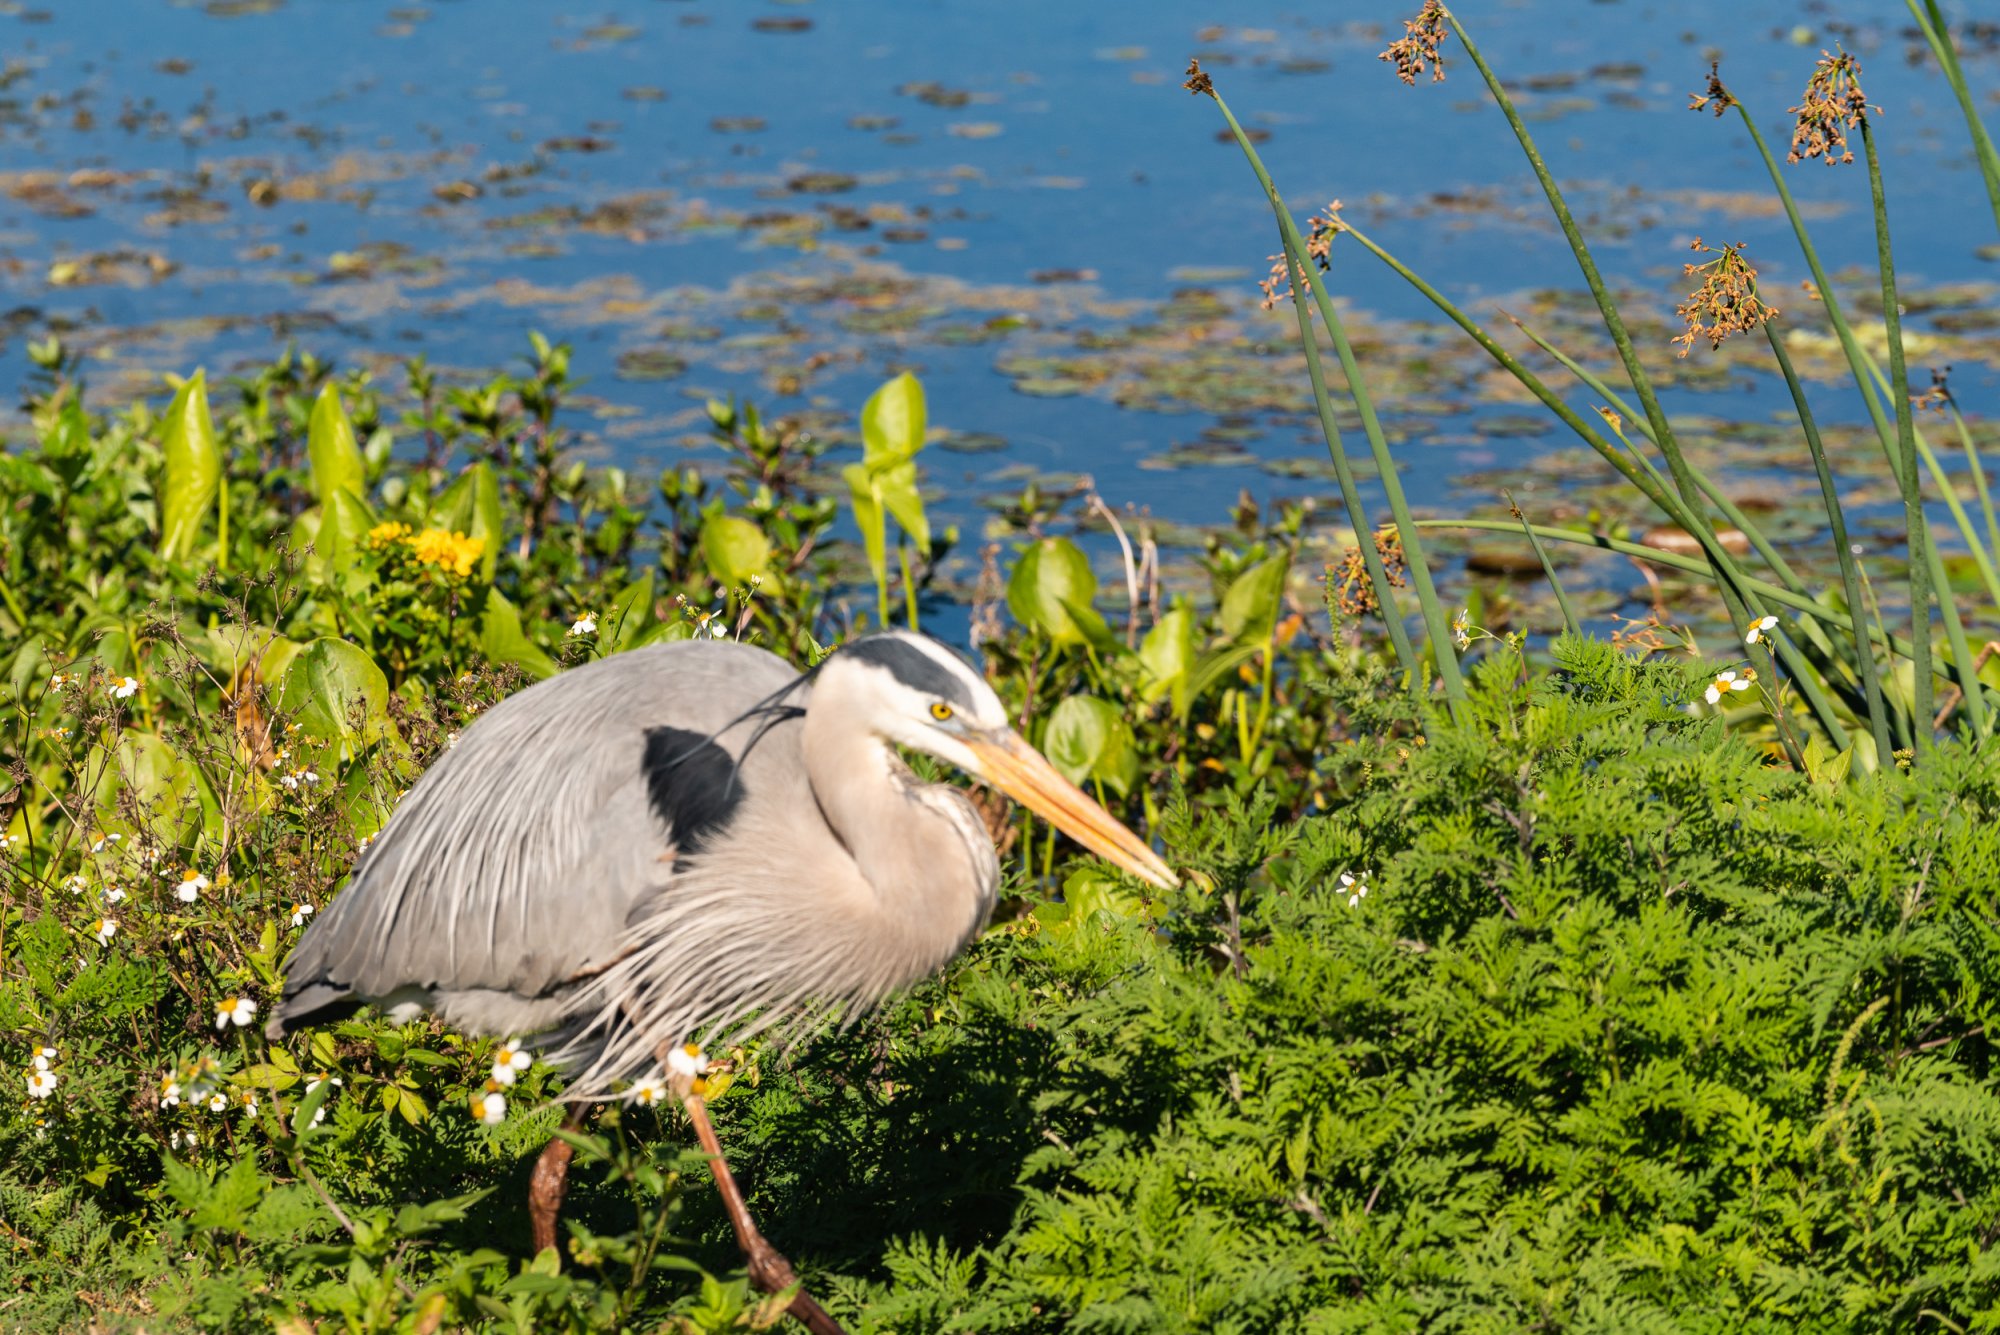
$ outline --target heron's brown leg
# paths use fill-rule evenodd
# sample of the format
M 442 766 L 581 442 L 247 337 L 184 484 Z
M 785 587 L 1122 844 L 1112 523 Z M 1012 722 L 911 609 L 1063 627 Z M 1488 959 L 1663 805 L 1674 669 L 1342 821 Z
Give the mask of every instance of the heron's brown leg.
M 538 1252 L 557 1246 L 556 1229 L 557 1217 L 567 1189 L 567 1174 L 574 1150 L 570 1143 L 558 1136 L 551 1139 L 538 1158 L 532 1172 L 529 1190 L 529 1202 L 533 1247 Z M 562 1124 L 563 1129 L 572 1132 L 581 1131 L 592 1105 L 574 1105 Z
M 797 1275 L 786 1258 L 775 1249 L 756 1227 L 732 1175 L 706 1111 L 705 1101 L 695 1087 L 697 1082 L 677 1075 L 671 1083 L 681 1098 L 709 1164 L 719 1192 L 746 1261 L 751 1283 L 763 1293 L 778 1293 L 797 1283 Z M 816 1335 L 846 1335 L 841 1326 L 801 1288 L 786 1310 Z

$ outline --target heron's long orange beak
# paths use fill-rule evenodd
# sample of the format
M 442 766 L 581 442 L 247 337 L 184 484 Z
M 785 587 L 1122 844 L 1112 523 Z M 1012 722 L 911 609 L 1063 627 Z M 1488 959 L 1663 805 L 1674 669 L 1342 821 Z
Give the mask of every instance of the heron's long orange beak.
M 1165 890 L 1178 885 L 1177 877 L 1143 840 L 1109 814 L 1104 808 L 1060 774 L 1048 760 L 1010 729 L 963 738 L 980 766 L 979 777 L 1025 807 L 1044 818 L 1092 852 L 1137 877 Z

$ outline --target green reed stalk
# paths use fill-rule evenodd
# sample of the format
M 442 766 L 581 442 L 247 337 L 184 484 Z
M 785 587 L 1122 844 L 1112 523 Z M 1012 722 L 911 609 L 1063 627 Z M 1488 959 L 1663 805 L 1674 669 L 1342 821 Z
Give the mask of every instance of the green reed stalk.
M 1843 509 L 1813 413 L 1774 320 L 1764 322 L 1764 330 L 1796 408 L 1818 478 L 1841 571 L 1844 598 L 1856 625 L 1852 630 L 1855 669 L 1859 672 L 1867 702 L 1868 722 L 1879 756 L 1886 757 L 1891 751 L 1886 703 L 1865 626 L 1866 608 L 1862 600 L 1860 576 L 1848 536 Z
M 1592 532 L 1537 525 L 1534 532 L 1544 538 L 1640 558 L 1713 581 L 1718 573 L 1701 558 L 1673 553 Z M 1857 618 L 1823 606 L 1810 597 L 1746 575 L 1741 579 L 1746 591 L 1764 601 L 1814 615 L 1843 630 L 1854 631 Z M 1509 534 L 1519 532 L 1519 526 L 1507 520 L 1418 520 L 1419 528 L 1462 529 Z M 1984 690 L 1970 670 L 1970 664 L 1937 662 L 1932 665 L 1933 675 L 1958 684 L 1963 691 Z M 1892 634 L 1879 626 L 1868 627 L 1868 637 L 1893 653 L 1911 657 L 1907 638 Z M 1984 704 L 1989 708 L 2000 706 L 2000 692 Z
M 1737 529 L 1742 532 L 1770 568 L 1789 587 L 1802 593 L 1806 586 L 1772 545 L 1762 531 L 1724 492 L 1721 488 L 1690 460 L 1689 469 L 1702 491 Z M 1651 441 L 1650 426 L 1614 391 L 1600 378 L 1517 318 L 1509 317 L 1523 334 L 1567 369 L 1632 424 L 1647 440 Z
M 1727 599 L 1726 583 L 1745 588 L 1747 578 L 1720 543 L 1706 517 L 1690 509 L 1671 488 L 1663 486 L 1649 475 L 1650 462 L 1643 467 L 1618 449 L 1488 333 L 1445 296 L 1357 228 L 1343 221 L 1342 229 L 1413 286 L 1493 357 L 1497 362 L 1654 504 L 1666 517 L 1700 542 L 1713 565 L 1702 567 L 1720 572 L 1714 583 Z M 1802 680 L 1812 672 L 1788 640 L 1779 640 L 1779 649 L 1794 677 Z M 1759 671 L 1775 678 L 1774 659 L 1761 643 L 1749 647 L 1760 660 Z M 1747 627 L 1747 615 L 1735 618 L 1738 625 Z
M 1935 482 L 1962 536 L 1986 586 L 1988 597 L 2000 606 L 2000 572 L 1996 572 L 1989 554 L 1963 504 L 1955 486 L 1921 429 L 1916 426 L 1912 415 L 1911 432 L 1917 451 Z M 1892 393 L 1890 380 L 1864 347 L 1862 354 L 1878 388 L 1885 394 Z
M 1531 545 L 1557 601 L 1568 634 L 1574 637 L 1581 637 L 1580 623 L 1555 572 L 1553 565 L 1538 536 L 1510 492 L 1503 489 L 1502 493 L 1514 518 L 1519 522 Z
M 1278 222 L 1291 292 L 1321 425 L 1356 536 L 1383 612 L 1414 690 L 1422 691 L 1419 665 L 1396 615 L 1393 595 L 1340 442 L 1340 434 L 1325 385 L 1315 335 L 1304 299 L 1308 289 L 1332 338 L 1378 468 L 1378 474 L 1399 533 L 1450 710 L 1455 718 L 1462 717 L 1469 703 L 1448 628 L 1401 485 L 1396 464 L 1390 453 L 1342 324 L 1286 205 L 1250 140 L 1219 93 L 1207 88 L 1265 193 Z
M 1947 406 L 1968 465 L 1968 470 L 1973 480 L 1985 523 L 1988 548 L 2000 552 L 2000 523 L 1996 523 L 1995 512 L 1979 450 L 1967 424 L 1955 401 L 1947 398 Z
M 1902 334 L 1888 219 L 1877 151 L 1869 118 L 1864 114 L 1859 118 L 1873 209 L 1884 320 L 1890 356 L 1891 392 L 1901 464 L 1899 480 L 1903 496 L 1910 566 L 1908 577 L 1912 642 L 1916 672 L 1916 697 L 1914 710 L 1920 722 L 1930 719 L 1934 708 L 1929 668 L 1932 594 L 1928 526 L 1924 512 Z M 1937 587 L 1939 599 L 1949 601 L 1951 596 L 1948 585 Z
M 2000 156 L 1979 115 L 1977 105 L 1961 67 L 1944 18 L 1936 0 L 1925 0 L 1921 8 L 1916 0 L 1906 0 L 1906 5 L 1935 56 L 1966 121 L 1994 216 L 1996 227 L 2000 227 Z

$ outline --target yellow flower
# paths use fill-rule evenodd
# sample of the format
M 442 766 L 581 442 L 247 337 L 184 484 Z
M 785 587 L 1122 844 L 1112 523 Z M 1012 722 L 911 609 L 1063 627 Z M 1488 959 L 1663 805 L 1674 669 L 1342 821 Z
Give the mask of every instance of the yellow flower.
M 424 530 L 409 541 L 414 557 L 421 563 L 450 569 L 458 577 L 470 575 L 473 564 L 483 555 L 485 542 L 483 538 L 433 528 Z
M 405 540 L 411 531 L 408 525 L 397 522 L 385 522 L 375 526 L 369 531 L 368 540 L 371 546 L 384 547 Z

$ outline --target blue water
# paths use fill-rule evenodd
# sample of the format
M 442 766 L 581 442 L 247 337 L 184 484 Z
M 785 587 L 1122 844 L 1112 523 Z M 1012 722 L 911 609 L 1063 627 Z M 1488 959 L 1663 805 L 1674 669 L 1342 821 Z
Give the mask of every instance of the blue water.
M 138 172 L 112 188 L 62 187 L 94 212 L 71 218 L 0 198 L 0 277 L 15 332 L 0 345 L 0 380 L 26 378 L 25 338 L 57 323 L 93 354 L 88 373 L 106 394 L 203 362 L 216 372 L 270 356 L 292 338 L 323 355 L 381 365 L 416 350 L 466 374 L 518 362 L 530 327 L 573 342 L 588 392 L 584 445 L 593 455 L 644 465 L 687 456 L 703 397 L 742 393 L 778 410 L 852 410 L 883 375 L 908 365 L 924 373 L 936 423 L 1004 437 L 1002 453 L 926 457 L 943 516 L 977 526 L 976 500 L 1028 469 L 1091 473 L 1108 498 L 1186 522 L 1213 522 L 1240 486 L 1262 499 L 1332 490 L 1239 465 L 1165 471 L 1140 465 L 1202 430 L 1205 414 L 1124 410 L 1098 397 L 1030 398 L 993 369 L 1007 342 L 962 347 L 891 335 L 832 338 L 835 303 L 746 320 L 732 285 L 838 274 L 861 262 L 991 295 L 1012 288 L 1071 303 L 1079 325 L 1162 301 L 1193 281 L 1250 294 L 1273 246 L 1268 208 L 1210 104 L 1178 88 L 1189 54 L 1199 52 L 1297 206 L 1339 198 L 1464 305 L 1536 287 L 1581 285 L 1508 129 L 1461 57 L 1444 85 L 1404 88 L 1374 56 L 1400 28 L 1401 8 L 1173 0 L 747 4 L 659 0 L 562 11 L 538 0 L 449 0 L 402 6 L 346 0 L 168 4 L 150 0 L 54 0 L 0 6 L 0 37 L 17 73 L 0 126 L 0 172 Z M 1882 136 L 1903 276 L 1911 287 L 1993 279 L 1977 248 L 1997 240 L 1955 107 L 1935 71 L 1909 63 L 1900 7 L 1538 2 L 1460 7 L 1505 77 L 1530 81 L 1522 103 L 1552 164 L 1593 226 L 1607 272 L 1668 295 L 1692 235 L 1749 243 L 1775 292 L 1804 274 L 1782 219 L 1720 213 L 1675 192 L 1760 190 L 1762 174 L 1737 128 L 1685 110 L 1712 53 L 1775 142 L 1818 50 L 1839 40 L 1863 57 Z M 761 244 L 754 230 L 681 226 L 696 201 L 715 213 L 883 207 L 902 213 L 863 232 L 827 232 L 811 251 Z M 1844 206 L 1816 227 L 1830 266 L 1868 263 L 1873 256 L 1861 169 L 1792 168 L 1800 198 Z M 803 349 L 841 349 L 790 398 L 773 395 L 755 348 L 732 348 L 730 335 L 776 330 Z M 1387 316 L 1425 320 L 1430 310 L 1391 274 L 1349 257 L 1333 281 L 1354 306 Z M 86 286 L 50 286 L 51 264 L 118 250 L 157 255 L 177 268 Z M 606 231 L 495 225 L 543 209 L 587 211 L 638 192 L 659 212 Z M 661 381 L 620 378 L 620 353 L 670 346 L 678 323 L 688 371 Z M 1754 381 L 1699 409 L 1762 418 L 1783 405 L 1776 385 Z M 1408 478 L 1420 504 L 1452 499 L 1453 455 L 1430 452 Z M 331 172 L 320 197 L 253 203 L 248 184 Z M 341 257 L 394 246 L 414 271 L 339 278 Z M 1300 455 L 1309 447 L 1292 417 L 1248 441 L 1253 456 Z M 1991 374 L 1962 366 L 1953 385 L 1971 409 L 1991 400 Z M 815 171 L 857 177 L 849 191 L 804 195 L 786 186 Z M 1504 207 L 1468 214 L 1435 209 L 1431 196 L 1486 193 Z M 2000 60 L 1970 53 L 1974 84 L 2000 87 Z M 168 221 L 172 191 L 194 190 L 200 216 Z M 481 181 L 479 198 L 441 203 L 436 187 Z M 1560 442 L 1500 441 L 1500 463 Z M 537 168 L 506 182 L 483 179 L 495 164 Z M 1853 419 L 1844 395 L 1829 392 L 1823 414 Z M 940 106 L 909 90 L 932 82 L 949 90 Z M 1081 281 L 1034 285 L 1054 270 L 1084 271 Z M 1568 72 L 1574 88 L 1531 82 Z M 1490 442 L 1460 462 L 1491 463 Z

